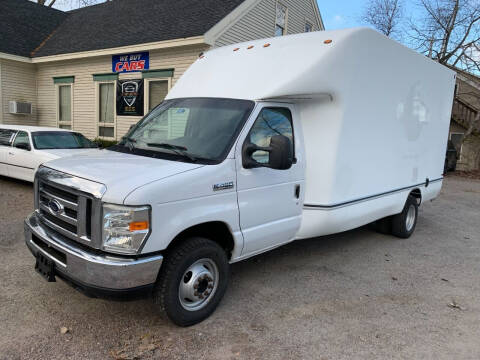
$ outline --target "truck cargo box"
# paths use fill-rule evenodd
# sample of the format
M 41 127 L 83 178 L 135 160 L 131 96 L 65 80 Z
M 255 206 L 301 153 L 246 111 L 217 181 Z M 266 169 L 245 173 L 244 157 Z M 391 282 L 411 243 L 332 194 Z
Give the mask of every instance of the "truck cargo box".
M 395 195 L 416 186 L 422 189 L 422 202 L 433 198 L 440 192 L 456 74 L 449 69 L 368 28 L 352 29 L 309 33 L 255 41 L 215 49 L 200 57 L 187 71 L 167 97 L 219 97 L 243 99 L 284 101 L 294 103 L 303 127 L 306 159 L 306 190 L 304 206 L 306 211 L 333 210 L 391 194 Z M 330 212 L 320 232 L 317 212 L 314 216 L 315 229 L 307 230 L 310 214 L 305 214 L 304 225 L 299 237 L 331 233 L 352 228 L 375 218 L 376 211 L 366 217 L 364 208 L 356 216 L 351 208 L 339 224 L 332 220 L 339 217 Z M 401 211 L 400 201 L 379 205 L 378 214 L 390 215 Z M 367 206 L 377 206 L 371 200 Z

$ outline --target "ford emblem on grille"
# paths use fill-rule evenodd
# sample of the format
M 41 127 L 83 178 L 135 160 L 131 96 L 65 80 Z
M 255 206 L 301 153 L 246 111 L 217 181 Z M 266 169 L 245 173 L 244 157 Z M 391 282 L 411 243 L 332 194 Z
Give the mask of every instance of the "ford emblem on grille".
M 58 201 L 55 199 L 49 201 L 48 206 L 52 214 L 58 215 L 62 213 L 64 209 L 63 205 Z

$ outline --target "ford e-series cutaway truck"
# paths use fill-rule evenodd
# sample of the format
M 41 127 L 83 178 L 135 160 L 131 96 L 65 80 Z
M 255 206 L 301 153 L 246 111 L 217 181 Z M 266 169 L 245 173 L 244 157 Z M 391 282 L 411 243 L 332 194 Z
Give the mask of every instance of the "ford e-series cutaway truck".
M 381 230 L 406 239 L 415 230 L 419 205 L 436 197 L 440 191 L 456 76 L 454 72 L 372 30 L 362 28 L 337 31 L 316 32 L 254 41 L 218 48 L 201 55 L 179 80 L 164 101 L 134 126 L 118 144 L 95 155 L 76 156 L 47 163 L 37 171 L 35 182 L 35 211 L 25 220 L 25 241 L 35 258 L 37 271 L 52 282 L 58 277 L 91 295 L 119 294 L 146 289 L 175 324 L 186 326 L 197 323 L 212 314 L 224 294 L 229 278 L 229 265 L 296 240 L 337 233 L 373 223 Z

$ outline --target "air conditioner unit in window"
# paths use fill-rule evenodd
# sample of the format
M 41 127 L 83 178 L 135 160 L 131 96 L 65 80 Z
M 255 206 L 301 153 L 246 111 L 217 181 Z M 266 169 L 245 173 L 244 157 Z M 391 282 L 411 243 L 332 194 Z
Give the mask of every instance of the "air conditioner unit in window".
M 9 101 L 9 112 L 12 114 L 32 114 L 32 104 L 30 103 L 25 102 Z

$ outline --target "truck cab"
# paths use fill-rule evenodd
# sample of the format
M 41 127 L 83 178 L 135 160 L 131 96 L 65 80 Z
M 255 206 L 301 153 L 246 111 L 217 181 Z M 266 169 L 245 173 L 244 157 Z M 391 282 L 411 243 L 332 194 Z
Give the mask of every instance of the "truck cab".
M 293 240 L 301 225 L 305 166 L 302 129 L 297 120 L 295 107 L 292 103 L 237 100 L 218 98 L 186 98 L 165 101 L 129 131 L 120 143 L 96 155 L 82 156 L 51 162 L 40 168 L 35 179 L 35 211 L 26 221 L 27 245 L 37 258 L 37 270 L 50 280 L 56 275 L 93 295 L 116 293 L 124 294 L 139 290 L 151 291 L 155 286 L 166 253 L 174 252 L 185 239 L 198 239 L 209 242 L 225 255 L 224 265 L 241 260 L 279 246 Z M 179 313 L 187 311 L 191 323 L 192 308 L 207 309 L 210 297 L 196 291 L 206 273 L 220 294 L 224 285 L 218 281 L 220 265 L 208 262 L 192 271 L 192 279 L 184 286 Z

